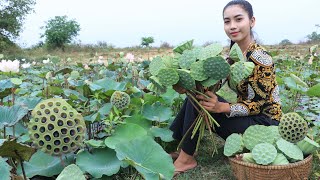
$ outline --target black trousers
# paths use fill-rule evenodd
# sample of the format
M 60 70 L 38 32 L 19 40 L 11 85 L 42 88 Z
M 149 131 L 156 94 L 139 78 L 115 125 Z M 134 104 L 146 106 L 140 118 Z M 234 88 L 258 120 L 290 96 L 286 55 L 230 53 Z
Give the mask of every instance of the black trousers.
M 227 118 L 225 114 L 221 113 L 211 113 L 212 117 L 217 121 L 220 127 L 215 126 L 216 133 L 221 137 L 225 139 L 233 133 L 243 133 L 249 126 L 258 124 L 260 125 L 264 125 L 268 126 L 273 125 L 278 125 L 279 121 L 274 120 L 267 116 L 263 114 L 254 115 L 250 116 L 234 117 Z M 194 107 L 187 97 L 180 111 L 171 125 L 169 129 L 173 131 L 173 138 L 180 141 L 184 135 L 191 126 L 198 114 L 197 110 Z M 187 135 L 181 147 L 183 151 L 190 155 L 193 155 L 195 151 L 198 137 L 199 137 L 199 132 L 195 135 L 193 139 L 191 139 L 192 129 Z M 218 96 L 218 100 L 221 102 L 226 102 L 225 100 Z

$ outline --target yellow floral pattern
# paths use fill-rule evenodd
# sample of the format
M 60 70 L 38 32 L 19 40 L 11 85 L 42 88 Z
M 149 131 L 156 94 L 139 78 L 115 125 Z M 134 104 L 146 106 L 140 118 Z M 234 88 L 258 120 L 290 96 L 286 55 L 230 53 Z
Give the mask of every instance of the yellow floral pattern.
M 279 89 L 276 80 L 275 72 L 275 68 L 271 56 L 267 53 L 265 49 L 258 44 L 254 43 L 248 49 L 246 56 L 248 61 L 255 63 L 255 67 L 252 74 L 247 78 L 242 81 L 237 85 L 238 97 L 237 103 L 233 104 L 230 104 L 230 113 L 229 117 L 240 116 L 256 115 L 261 113 L 266 115 L 275 120 L 280 120 L 282 113 L 281 108 L 281 104 L 279 94 Z

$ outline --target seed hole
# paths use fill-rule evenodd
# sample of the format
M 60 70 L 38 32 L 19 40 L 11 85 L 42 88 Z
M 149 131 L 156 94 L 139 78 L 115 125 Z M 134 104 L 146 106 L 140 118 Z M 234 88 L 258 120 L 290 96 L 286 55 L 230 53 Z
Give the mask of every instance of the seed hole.
M 44 133 L 45 132 L 45 128 L 44 127 L 40 127 L 40 129 L 39 129 L 41 133 Z
M 67 109 L 66 105 L 65 107 L 64 105 L 62 109 L 66 111 Z
M 48 105 L 50 107 L 54 106 L 53 105 L 53 102 L 49 102 Z
M 39 134 L 35 133 L 37 134 L 34 134 L 34 136 L 37 140 L 39 138 Z
M 40 147 L 41 146 L 45 145 L 44 144 L 44 143 L 41 139 L 39 142 Z
M 80 136 L 77 136 L 75 139 L 77 142 L 80 138 Z
M 48 130 L 53 130 L 54 129 L 54 125 L 52 124 L 48 124 Z
M 80 120 L 79 119 L 75 119 L 75 123 L 78 124 L 80 123 Z
M 56 102 L 56 106 L 61 106 L 61 103 L 60 102 Z
M 46 135 L 45 138 L 46 141 L 50 141 L 51 139 L 52 138 L 48 135 Z
M 60 151 L 60 149 L 59 148 L 55 148 L 54 151 L 55 153 L 59 153 Z
M 50 150 L 52 149 L 51 145 L 47 145 L 47 149 Z
M 75 143 L 73 141 L 70 146 L 73 147 L 75 146 Z
M 59 135 L 58 131 L 55 131 L 53 134 L 54 137 L 59 137 Z
M 67 125 L 69 126 L 73 126 L 73 122 L 71 121 L 67 121 Z
M 50 110 L 49 109 L 45 109 L 45 114 L 50 114 Z
M 55 119 L 56 119 L 54 115 L 51 115 L 50 118 L 51 121 L 55 121 Z
M 37 126 L 35 125 L 31 128 L 34 130 L 38 129 L 37 128 Z
M 39 111 L 37 111 L 37 115 L 41 115 L 43 114 Z
M 45 107 L 44 103 L 43 105 L 42 103 L 40 106 L 41 109 L 44 109 Z
M 74 115 L 73 111 L 72 113 L 71 111 L 69 114 L 70 117 L 73 117 Z
M 62 120 L 58 120 L 58 126 L 63 126 L 63 121 Z
M 41 121 L 42 123 L 46 123 L 46 117 L 42 117 Z
M 62 129 L 61 130 L 62 135 L 63 134 L 67 134 L 67 130 L 68 129 L 64 128 Z
M 64 151 L 68 151 L 68 147 L 67 146 L 63 146 L 62 149 Z
M 65 113 L 61 113 L 61 117 L 63 118 L 67 118 L 67 114 Z
M 70 141 L 70 140 L 67 136 L 65 139 L 64 137 L 64 142 L 67 143 L 71 142 Z
M 70 135 L 73 136 L 75 135 L 75 130 L 71 129 L 73 130 L 70 130 Z
M 60 140 L 55 140 L 54 143 L 56 145 L 60 145 L 61 144 Z
M 77 127 L 77 131 L 80 132 L 82 132 L 83 128 L 82 130 L 82 127 Z
M 58 108 L 54 108 L 53 110 L 55 113 L 59 113 L 59 109 Z
M 38 122 L 39 120 L 39 118 L 35 118 L 35 122 Z

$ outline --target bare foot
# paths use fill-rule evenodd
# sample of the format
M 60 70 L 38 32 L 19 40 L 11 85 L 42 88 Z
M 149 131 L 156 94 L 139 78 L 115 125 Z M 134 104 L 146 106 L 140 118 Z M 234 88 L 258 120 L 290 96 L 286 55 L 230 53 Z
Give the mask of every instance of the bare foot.
M 181 150 L 179 155 L 177 159 L 174 163 L 175 169 L 175 176 L 180 173 L 185 172 L 191 169 L 193 169 L 197 166 L 197 162 L 194 157 L 189 155 L 182 150 Z

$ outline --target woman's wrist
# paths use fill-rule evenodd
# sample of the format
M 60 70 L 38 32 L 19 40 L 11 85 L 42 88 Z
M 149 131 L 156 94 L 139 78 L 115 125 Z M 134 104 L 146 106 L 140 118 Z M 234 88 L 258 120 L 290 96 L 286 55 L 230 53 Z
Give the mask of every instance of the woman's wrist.
M 230 107 L 229 103 L 221 102 L 219 102 L 219 112 L 217 113 L 221 113 L 230 114 Z

